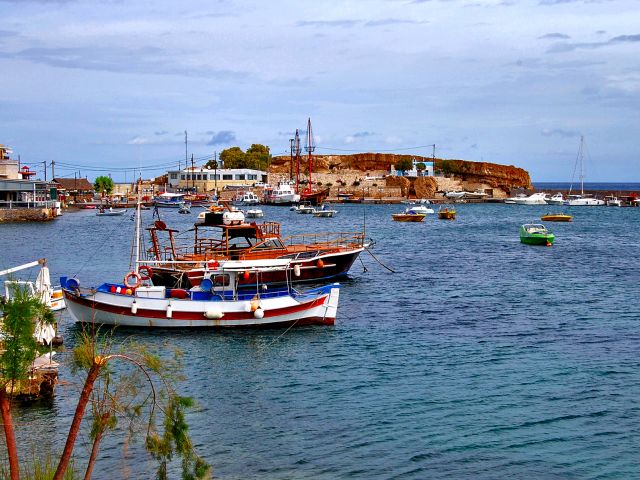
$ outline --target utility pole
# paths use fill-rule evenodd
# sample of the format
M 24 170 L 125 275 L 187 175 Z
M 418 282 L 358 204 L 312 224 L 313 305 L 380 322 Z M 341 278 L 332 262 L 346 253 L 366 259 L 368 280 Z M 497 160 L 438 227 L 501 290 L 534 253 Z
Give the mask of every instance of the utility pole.
M 185 130 L 185 168 L 187 168 L 188 164 L 188 152 L 187 154 L 188 146 L 188 139 L 187 130 Z M 180 170 L 180 166 L 179 164 L 179 168 Z
M 194 158 L 192 153 L 191 160 L 191 170 L 192 184 L 195 192 L 197 192 L 197 190 L 195 184 L 195 175 L 194 170 L 195 172 L 194 165 Z
M 55 163 L 55 162 L 53 159 L 51 163 L 52 175 L 52 179 L 56 178 L 55 177 L 54 169 Z
M 217 151 L 214 151 L 214 193 L 217 200 L 218 195 L 217 182 L 217 168 L 218 164 L 217 157 Z
M 46 183 L 47 179 L 47 170 L 46 161 L 43 161 L 44 176 L 44 180 Z

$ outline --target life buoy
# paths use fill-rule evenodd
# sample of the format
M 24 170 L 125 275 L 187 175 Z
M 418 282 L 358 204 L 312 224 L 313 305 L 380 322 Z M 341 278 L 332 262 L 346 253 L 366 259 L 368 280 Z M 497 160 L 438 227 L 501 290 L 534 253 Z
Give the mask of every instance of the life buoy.
M 135 289 L 139 287 L 141 283 L 141 276 L 137 273 L 132 271 L 127 274 L 124 279 L 124 283 L 128 288 Z M 132 278 L 136 280 L 134 284 L 129 283 Z
M 153 270 L 151 266 L 145 265 L 143 265 L 138 268 L 138 274 L 140 275 L 140 279 L 143 281 L 150 280 L 153 274 Z

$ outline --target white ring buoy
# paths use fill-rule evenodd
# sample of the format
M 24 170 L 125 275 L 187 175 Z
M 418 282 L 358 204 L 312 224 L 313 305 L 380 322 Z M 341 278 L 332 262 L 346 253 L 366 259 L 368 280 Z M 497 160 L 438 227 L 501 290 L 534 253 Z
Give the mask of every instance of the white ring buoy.
M 129 288 L 134 289 L 139 287 L 141 283 L 141 277 L 138 273 L 134 272 L 130 272 L 125 276 L 124 280 L 124 284 Z M 135 279 L 135 283 L 134 284 L 130 284 L 129 282 L 131 278 Z

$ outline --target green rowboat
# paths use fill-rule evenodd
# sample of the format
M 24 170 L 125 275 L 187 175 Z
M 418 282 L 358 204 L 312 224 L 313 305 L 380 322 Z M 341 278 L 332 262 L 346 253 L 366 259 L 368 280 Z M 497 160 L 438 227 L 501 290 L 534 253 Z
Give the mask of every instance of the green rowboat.
M 520 227 L 520 239 L 521 243 L 532 245 L 543 245 L 550 246 L 553 244 L 555 236 L 542 224 L 525 224 Z

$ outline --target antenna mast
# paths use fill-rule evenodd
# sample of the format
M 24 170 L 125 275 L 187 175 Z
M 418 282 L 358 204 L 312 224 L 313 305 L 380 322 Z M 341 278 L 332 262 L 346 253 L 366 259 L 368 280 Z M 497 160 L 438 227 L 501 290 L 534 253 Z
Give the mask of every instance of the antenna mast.
M 307 145 L 305 149 L 308 153 L 308 183 L 304 193 L 312 193 L 312 152 L 316 149 L 313 141 L 313 137 L 311 121 L 309 117 L 307 128 Z

